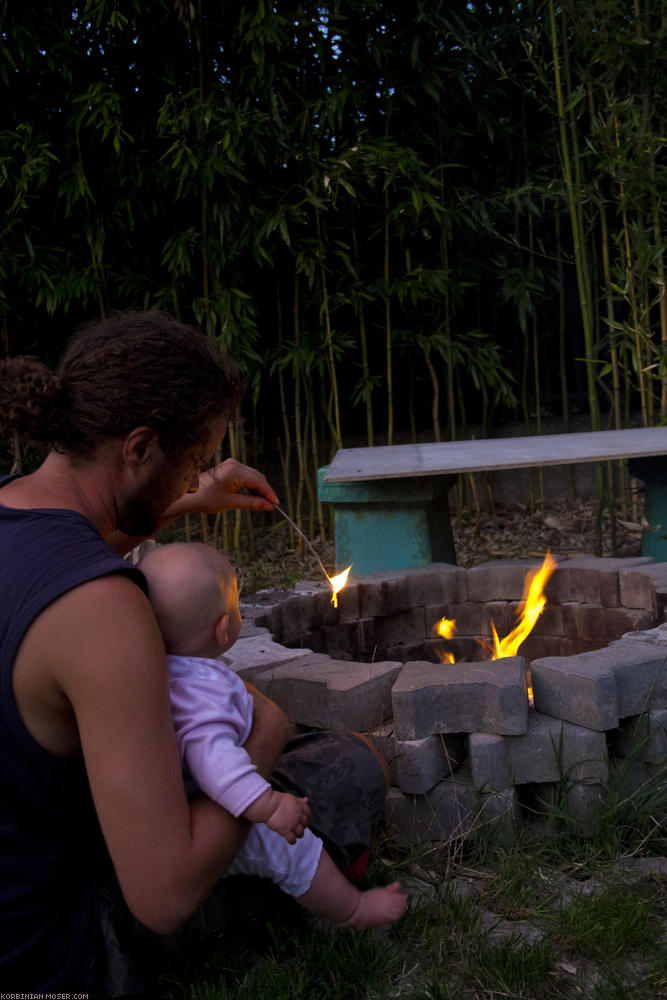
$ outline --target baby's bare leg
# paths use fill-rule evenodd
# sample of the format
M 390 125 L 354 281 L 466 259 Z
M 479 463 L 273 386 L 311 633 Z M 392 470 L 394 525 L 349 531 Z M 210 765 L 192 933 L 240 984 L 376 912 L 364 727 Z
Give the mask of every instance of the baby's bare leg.
M 336 927 L 363 930 L 390 924 L 397 920 L 404 913 L 407 897 L 401 892 L 398 881 L 385 887 L 362 891 L 353 886 L 336 867 L 326 851 L 322 850 L 318 866 L 310 888 L 295 900 L 307 910 L 327 920 Z

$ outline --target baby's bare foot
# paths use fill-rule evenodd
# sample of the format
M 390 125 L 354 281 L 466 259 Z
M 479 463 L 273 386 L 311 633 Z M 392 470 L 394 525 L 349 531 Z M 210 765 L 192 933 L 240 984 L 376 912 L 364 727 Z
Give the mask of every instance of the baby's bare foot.
M 352 915 L 345 921 L 336 925 L 342 928 L 351 928 L 359 931 L 383 926 L 392 923 L 401 917 L 407 904 L 407 896 L 400 891 L 400 885 L 397 881 L 385 887 L 372 889 L 360 893 L 357 905 Z

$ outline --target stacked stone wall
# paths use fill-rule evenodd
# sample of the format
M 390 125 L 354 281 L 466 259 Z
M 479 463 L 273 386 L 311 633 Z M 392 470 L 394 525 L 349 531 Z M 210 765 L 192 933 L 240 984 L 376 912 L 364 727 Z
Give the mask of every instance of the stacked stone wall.
M 627 781 L 639 783 L 664 768 L 667 757 L 667 566 L 648 559 L 602 559 L 583 557 L 560 563 L 546 587 L 547 609 L 518 656 L 489 661 L 479 643 L 489 638 L 491 617 L 501 636 L 512 628 L 528 571 L 539 567 L 539 560 L 486 563 L 468 570 L 440 563 L 418 570 L 377 573 L 351 582 L 333 607 L 328 588 L 308 588 L 269 607 L 245 606 L 243 636 L 225 659 L 285 709 L 292 723 L 309 728 L 342 728 L 370 732 L 390 763 L 393 778 L 386 809 L 387 828 L 402 842 L 436 844 L 491 825 L 505 836 L 540 812 L 540 803 L 559 802 L 589 832 L 621 760 Z M 441 617 L 456 618 L 463 628 L 454 663 L 434 662 L 455 645 L 433 637 L 433 626 Z

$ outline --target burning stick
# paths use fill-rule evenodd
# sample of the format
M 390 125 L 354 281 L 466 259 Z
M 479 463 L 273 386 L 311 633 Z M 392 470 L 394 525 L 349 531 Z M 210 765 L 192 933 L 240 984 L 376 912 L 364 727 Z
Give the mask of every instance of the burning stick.
M 290 517 L 275 503 L 274 507 L 293 527 L 305 542 L 317 560 L 318 563 L 329 583 L 332 589 L 332 602 L 336 608 L 338 606 L 337 595 L 340 590 L 345 586 L 350 571 L 352 567 L 351 565 L 339 574 L 333 577 L 329 576 L 320 558 L 308 538 Z

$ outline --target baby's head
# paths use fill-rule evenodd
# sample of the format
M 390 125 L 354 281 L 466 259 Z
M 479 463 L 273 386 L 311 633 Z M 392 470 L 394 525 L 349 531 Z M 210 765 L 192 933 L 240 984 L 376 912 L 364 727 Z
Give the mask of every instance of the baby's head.
M 229 649 L 237 639 L 241 628 L 237 586 L 233 568 L 222 552 L 202 543 L 172 543 L 152 549 L 137 564 L 147 578 L 150 600 L 163 636 L 167 653 L 175 655 L 214 657 Z

